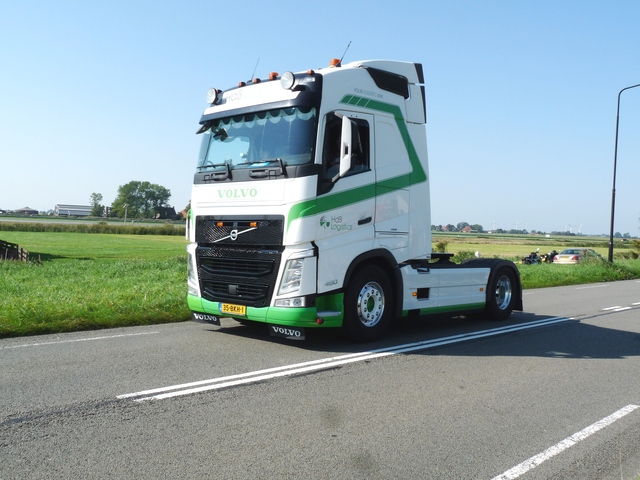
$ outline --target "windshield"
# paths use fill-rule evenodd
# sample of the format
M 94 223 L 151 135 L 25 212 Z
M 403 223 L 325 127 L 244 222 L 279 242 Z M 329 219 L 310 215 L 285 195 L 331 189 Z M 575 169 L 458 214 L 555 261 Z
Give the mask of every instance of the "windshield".
M 254 168 L 268 162 L 277 162 L 285 165 L 301 165 L 313 162 L 313 149 L 316 137 L 317 115 L 315 108 L 286 108 L 262 112 L 252 113 L 214 120 L 208 130 L 204 133 L 198 161 L 198 171 L 245 168 Z

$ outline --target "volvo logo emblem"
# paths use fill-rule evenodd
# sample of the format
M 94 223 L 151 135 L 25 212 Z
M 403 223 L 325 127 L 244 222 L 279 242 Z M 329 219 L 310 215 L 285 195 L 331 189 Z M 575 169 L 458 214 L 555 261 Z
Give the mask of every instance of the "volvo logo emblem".
M 230 234 L 224 237 L 218 239 L 213 242 L 214 243 L 220 242 L 229 239 L 232 241 L 238 240 L 237 239 L 240 234 L 243 234 L 257 229 L 259 227 L 253 227 L 240 231 L 239 233 L 238 229 L 234 229 L 230 231 Z

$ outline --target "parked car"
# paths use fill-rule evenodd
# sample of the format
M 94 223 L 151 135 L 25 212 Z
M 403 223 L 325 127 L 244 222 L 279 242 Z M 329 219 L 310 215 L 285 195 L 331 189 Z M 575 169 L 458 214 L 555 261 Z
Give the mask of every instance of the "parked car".
M 571 249 L 566 249 L 561 252 L 555 256 L 553 262 L 559 264 L 577 264 L 586 260 L 595 259 L 603 259 L 602 256 L 592 249 L 586 248 L 573 248 Z

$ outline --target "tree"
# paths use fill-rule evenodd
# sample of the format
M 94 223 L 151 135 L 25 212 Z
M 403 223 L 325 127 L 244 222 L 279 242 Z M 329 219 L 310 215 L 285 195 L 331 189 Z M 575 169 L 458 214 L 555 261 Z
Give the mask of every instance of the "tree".
M 104 207 L 101 203 L 103 199 L 102 194 L 98 193 L 91 193 L 90 204 L 92 205 L 91 216 L 102 216 L 104 211 Z
M 168 201 L 171 196 L 170 190 L 157 184 L 152 184 L 149 182 L 132 181 L 119 187 L 117 196 L 112 205 L 112 215 L 119 217 L 124 217 L 125 211 L 128 218 L 152 218 L 155 213 L 154 208 L 168 206 Z

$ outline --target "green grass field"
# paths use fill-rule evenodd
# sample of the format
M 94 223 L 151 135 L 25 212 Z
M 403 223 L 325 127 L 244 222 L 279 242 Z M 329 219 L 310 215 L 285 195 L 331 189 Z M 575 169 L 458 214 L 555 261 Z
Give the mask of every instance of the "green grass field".
M 0 337 L 28 335 L 189 320 L 189 311 L 186 304 L 186 240 L 181 236 L 18 231 L 0 231 L 0 240 L 18 244 L 31 253 L 31 263 L 0 261 Z M 640 278 L 640 261 L 617 259 L 614 263 L 600 262 L 573 266 L 548 264 L 536 265 L 519 265 L 524 288 L 534 288 Z M 436 235 L 433 246 L 446 241 L 446 251 L 467 257 L 478 251 L 485 257 L 499 257 L 517 261 L 538 247 L 543 254 L 554 248 L 558 251 L 579 244 L 579 240 L 520 237 L 491 238 L 479 236 Z M 606 256 L 606 247 L 601 240 L 580 239 L 583 244 Z
M 181 321 L 189 319 L 189 312 L 186 305 L 186 241 L 183 237 L 167 236 L 21 232 L 1 232 L 2 240 L 17 244 L 29 251 L 31 260 L 40 258 L 41 264 L 34 261 L 28 263 L 5 261 L 0 263 L 0 337 Z

